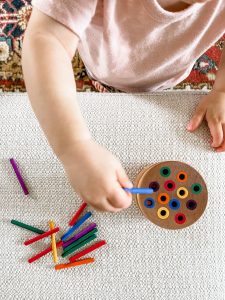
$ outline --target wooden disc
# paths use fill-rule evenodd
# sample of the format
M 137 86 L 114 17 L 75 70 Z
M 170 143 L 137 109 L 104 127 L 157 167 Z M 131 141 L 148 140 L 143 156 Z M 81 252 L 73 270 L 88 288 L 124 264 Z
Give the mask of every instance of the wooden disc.
M 139 208 L 146 217 L 155 224 L 163 228 L 170 229 L 181 229 L 189 226 L 197 221 L 201 216 L 206 208 L 208 197 L 207 187 L 201 175 L 192 167 L 182 162 L 174 161 L 167 161 L 148 166 L 139 173 L 136 179 L 135 186 L 139 188 L 146 188 L 150 187 L 154 189 L 154 193 L 149 195 L 143 194 L 139 194 L 135 195 Z

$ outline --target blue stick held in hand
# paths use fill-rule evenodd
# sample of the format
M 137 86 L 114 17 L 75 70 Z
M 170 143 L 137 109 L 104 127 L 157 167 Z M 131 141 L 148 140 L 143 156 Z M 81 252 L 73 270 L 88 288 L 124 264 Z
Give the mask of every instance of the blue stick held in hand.
M 151 194 L 155 191 L 153 189 L 149 188 L 124 188 L 124 190 L 133 194 Z
M 72 235 L 74 231 L 80 227 L 90 216 L 91 218 L 92 213 L 91 212 L 87 212 L 81 219 L 76 222 L 78 223 L 74 223 L 76 224 L 70 228 L 61 238 L 62 241 L 65 241 L 68 237 Z

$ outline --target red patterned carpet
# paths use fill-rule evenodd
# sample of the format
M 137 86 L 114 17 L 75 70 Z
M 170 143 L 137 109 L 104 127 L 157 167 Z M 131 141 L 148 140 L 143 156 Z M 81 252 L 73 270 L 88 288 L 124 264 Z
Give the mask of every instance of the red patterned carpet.
M 23 35 L 27 25 L 32 8 L 31 4 L 31 0 L 4 0 L 0 2 L 0 91 L 6 92 L 8 91 L 12 92 L 17 91 L 25 92 L 25 87 L 22 74 L 21 63 L 21 51 Z M 189 77 L 175 87 L 174 89 L 211 89 L 213 85 L 215 78 L 221 53 L 225 40 L 225 35 L 203 55 L 197 60 Z M 84 65 L 77 52 L 73 60 L 73 68 L 78 91 L 96 91 L 87 75 Z

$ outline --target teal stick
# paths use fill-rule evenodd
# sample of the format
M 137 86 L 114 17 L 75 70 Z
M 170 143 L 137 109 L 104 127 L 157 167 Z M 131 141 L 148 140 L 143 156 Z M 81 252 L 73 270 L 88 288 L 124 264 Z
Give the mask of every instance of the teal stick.
M 96 234 L 93 234 L 92 236 L 80 243 L 69 250 L 65 252 L 62 253 L 62 257 L 65 257 L 69 255 L 77 250 L 82 247 L 89 243 L 97 237 Z
M 64 248 L 64 252 L 66 252 L 72 248 L 79 244 L 94 234 L 97 233 L 98 229 L 97 231 L 97 228 L 95 228 L 88 233 L 77 240 L 71 244 Z
M 30 231 L 35 232 L 39 234 L 42 234 L 46 232 L 37 228 L 26 224 L 16 220 L 11 220 L 11 223 L 18 226 L 26 229 Z

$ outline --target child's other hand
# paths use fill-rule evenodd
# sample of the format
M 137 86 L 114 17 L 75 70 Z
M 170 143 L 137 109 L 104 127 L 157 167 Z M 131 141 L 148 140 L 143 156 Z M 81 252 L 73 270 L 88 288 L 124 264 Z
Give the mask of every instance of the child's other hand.
M 73 187 L 83 200 L 91 205 L 96 209 L 102 211 L 107 211 L 116 212 L 121 210 L 130 206 L 132 201 L 132 197 L 130 193 L 125 192 L 121 187 L 126 187 L 130 188 L 133 186 L 120 163 L 118 159 L 115 157 L 107 150 L 89 138 L 88 140 L 79 141 L 70 149 L 65 152 L 60 158 L 69 177 L 71 183 Z
M 195 131 L 199 127 L 205 117 L 208 124 L 211 134 L 212 138 L 212 142 L 211 146 L 218 152 L 225 151 L 225 92 L 214 90 L 213 89 L 210 93 L 202 98 L 196 110 L 194 115 L 188 124 L 187 129 L 191 132 Z

